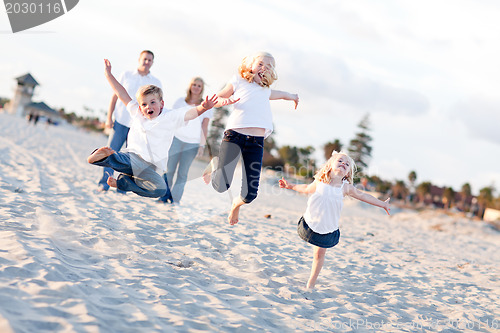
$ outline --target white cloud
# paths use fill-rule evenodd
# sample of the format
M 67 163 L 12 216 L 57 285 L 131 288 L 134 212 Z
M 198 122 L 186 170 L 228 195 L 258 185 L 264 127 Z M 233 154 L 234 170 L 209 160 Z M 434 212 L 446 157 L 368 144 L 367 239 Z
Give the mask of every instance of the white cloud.
M 472 136 L 478 138 L 494 143 L 498 145 L 498 155 L 500 155 L 500 100 L 493 100 L 488 98 L 476 97 L 472 97 L 466 101 L 458 103 L 451 108 L 450 113 L 450 117 L 458 119 L 466 126 Z
M 373 167 L 387 173 L 387 177 L 406 178 L 411 169 L 427 180 L 457 186 L 469 180 L 478 187 L 496 177 L 500 158 L 498 151 L 500 114 L 497 97 L 500 66 L 496 65 L 500 56 L 499 30 L 500 7 L 496 1 L 446 0 L 424 0 L 417 2 L 336 1 L 322 0 L 306 4 L 297 0 L 255 1 L 246 0 L 180 1 L 159 1 L 146 5 L 142 2 L 85 0 L 66 15 L 45 25 L 35 32 L 3 35 L 3 47 L 12 51 L 2 53 L 0 68 L 0 97 L 10 97 L 17 76 L 30 72 L 43 84 L 37 90 L 36 99 L 77 112 L 85 105 L 96 110 L 107 109 L 110 92 L 103 75 L 102 58 L 111 58 L 115 74 L 136 66 L 138 54 L 142 49 L 152 49 L 156 56 L 152 72 L 161 79 L 166 91 L 167 103 L 183 94 L 190 77 L 200 75 L 208 82 L 207 92 L 217 92 L 236 70 L 242 57 L 259 50 L 267 50 L 276 56 L 279 79 L 274 88 L 299 93 L 301 100 L 297 112 L 285 101 L 272 102 L 279 145 L 319 146 L 338 137 L 345 145 L 354 136 L 356 125 L 366 112 L 372 112 L 374 145 Z M 464 150 L 476 152 L 486 160 L 484 170 L 472 169 L 460 162 Z

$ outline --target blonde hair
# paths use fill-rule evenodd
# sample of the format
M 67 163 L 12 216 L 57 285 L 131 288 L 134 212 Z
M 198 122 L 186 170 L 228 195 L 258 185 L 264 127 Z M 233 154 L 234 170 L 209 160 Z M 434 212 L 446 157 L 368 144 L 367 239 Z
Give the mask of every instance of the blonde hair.
M 354 175 L 357 169 L 356 165 L 353 159 L 343 151 L 339 152 L 333 150 L 332 155 L 319 171 L 315 174 L 314 178 L 317 180 L 327 184 L 331 182 L 331 172 L 333 169 L 333 164 L 336 159 L 338 155 L 343 155 L 348 159 L 349 165 L 349 171 L 347 175 L 342 179 L 347 181 L 351 184 L 353 184 Z
M 198 101 L 197 100 L 197 104 L 199 104 L 203 102 L 203 95 L 205 83 L 203 79 L 200 77 L 193 77 L 188 87 L 187 91 L 187 95 L 185 99 L 186 103 L 189 103 L 192 97 L 192 95 L 191 88 L 194 82 L 199 81 L 202 83 L 202 89 L 200 93 L 200 97 Z
M 242 78 L 249 82 L 253 82 L 254 76 L 257 74 L 251 72 L 252 66 L 257 59 L 262 58 L 271 58 L 272 62 L 271 67 L 264 71 L 262 79 L 260 85 L 264 87 L 270 87 L 274 81 L 278 79 L 277 74 L 275 70 L 275 62 L 274 58 L 270 53 L 264 52 L 260 52 L 252 56 L 248 56 L 243 59 L 238 69 L 238 71 Z
M 143 97 L 148 95 L 153 94 L 161 101 L 163 100 L 163 94 L 162 89 L 154 85 L 146 85 L 141 87 L 140 87 L 136 94 L 136 98 L 137 100 L 141 99 L 141 101 Z

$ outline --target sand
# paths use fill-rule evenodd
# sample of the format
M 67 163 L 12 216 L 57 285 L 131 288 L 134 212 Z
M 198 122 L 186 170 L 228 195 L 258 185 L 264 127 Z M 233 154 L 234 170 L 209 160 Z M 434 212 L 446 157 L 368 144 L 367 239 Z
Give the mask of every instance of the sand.
M 27 120 L 0 113 L 0 332 L 294 332 L 298 331 L 409 332 L 494 332 L 500 330 L 500 233 L 486 223 L 431 210 L 420 212 L 393 208 L 393 215 L 389 218 L 383 210 L 349 199 L 345 200 L 339 245 L 327 252 L 326 261 L 314 291 L 304 289 L 311 265 L 312 248 L 296 235 L 296 224 L 305 208 L 307 197 L 277 188 L 275 174 L 264 172 L 259 197 L 251 205 L 242 207 L 239 224 L 229 227 L 226 218 L 232 196 L 238 193 L 238 180 L 231 193 L 218 194 L 200 178 L 205 163 L 195 160 L 181 205 L 158 204 L 154 199 L 113 192 L 98 193 L 96 184 L 102 169 L 85 163 L 91 150 L 106 144 L 106 136 L 86 132 L 68 125 L 60 126 L 28 125 Z

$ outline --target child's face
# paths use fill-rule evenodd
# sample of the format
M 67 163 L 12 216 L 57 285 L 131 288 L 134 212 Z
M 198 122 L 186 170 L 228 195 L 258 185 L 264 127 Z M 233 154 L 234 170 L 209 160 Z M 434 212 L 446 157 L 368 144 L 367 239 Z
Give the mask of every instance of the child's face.
M 348 175 L 351 169 L 350 162 L 347 156 L 339 154 L 338 153 L 336 157 L 333 161 L 332 170 L 333 173 L 342 177 L 343 178 Z
M 138 101 L 139 106 L 142 113 L 144 117 L 151 120 L 159 116 L 163 108 L 164 104 L 163 100 L 160 100 L 159 97 L 154 94 L 149 94 L 141 97 Z
M 274 65 L 274 59 L 270 57 L 257 57 L 252 64 L 251 71 L 254 74 L 256 74 L 253 79 L 256 83 L 260 84 L 265 75 L 264 75 L 266 71 L 270 70 Z

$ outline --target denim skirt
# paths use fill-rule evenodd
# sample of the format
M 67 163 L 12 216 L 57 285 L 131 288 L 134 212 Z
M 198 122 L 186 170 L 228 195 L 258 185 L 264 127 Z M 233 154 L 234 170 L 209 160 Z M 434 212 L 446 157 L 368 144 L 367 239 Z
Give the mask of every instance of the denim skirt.
M 317 233 L 310 229 L 303 217 L 301 217 L 298 223 L 297 231 L 300 237 L 305 241 L 313 245 L 323 248 L 329 248 L 333 247 L 338 244 L 340 237 L 340 233 L 339 229 L 336 230 L 330 233 L 325 234 L 321 234 Z

